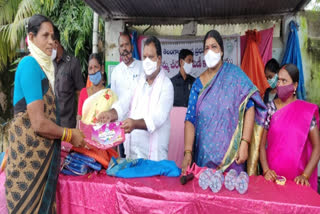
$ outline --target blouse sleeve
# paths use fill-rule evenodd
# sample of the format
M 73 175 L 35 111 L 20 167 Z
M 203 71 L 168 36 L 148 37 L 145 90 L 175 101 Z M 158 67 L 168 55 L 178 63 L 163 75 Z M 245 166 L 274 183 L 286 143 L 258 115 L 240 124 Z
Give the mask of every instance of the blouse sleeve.
M 27 105 L 37 100 L 41 100 L 43 99 L 42 80 L 44 76 L 43 77 L 43 72 L 40 67 L 39 65 L 33 57 L 26 57 L 23 62 L 19 66 L 17 70 L 17 74 L 18 84 L 20 85 L 21 89 L 22 95 L 25 99 Z
M 188 107 L 186 115 L 185 121 L 189 121 L 194 125 L 195 125 L 196 119 L 196 106 L 198 98 L 200 92 L 203 87 L 201 82 L 199 77 L 198 77 L 192 86 L 189 97 Z
M 246 109 L 246 111 L 252 107 L 254 107 L 254 101 L 250 98 L 247 103 L 246 107 L 245 111 Z
M 316 127 L 316 120 L 315 116 L 313 116 L 310 126 L 310 130 L 311 130 Z

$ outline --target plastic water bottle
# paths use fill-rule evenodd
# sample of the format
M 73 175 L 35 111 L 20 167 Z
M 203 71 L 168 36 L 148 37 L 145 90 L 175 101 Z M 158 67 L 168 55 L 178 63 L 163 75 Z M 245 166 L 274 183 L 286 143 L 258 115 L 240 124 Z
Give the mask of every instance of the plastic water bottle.
M 249 177 L 247 173 L 243 171 L 239 174 L 239 175 L 236 180 L 236 190 L 241 194 L 247 193 L 246 192 L 248 188 L 249 182 Z
M 205 190 L 209 187 L 210 183 L 210 179 L 212 175 L 211 173 L 212 171 L 211 169 L 207 169 L 201 173 L 199 177 L 199 186 L 204 190 Z
M 227 189 L 231 191 L 234 190 L 234 189 L 236 185 L 236 180 L 238 176 L 238 174 L 236 170 L 235 169 L 231 169 L 226 175 L 225 177 L 225 181 L 224 184 L 226 188 Z
M 224 177 L 222 171 L 219 170 L 217 171 L 212 175 L 210 180 L 210 184 L 209 186 L 211 190 L 215 193 L 219 192 L 221 189 L 223 185 L 224 179 Z

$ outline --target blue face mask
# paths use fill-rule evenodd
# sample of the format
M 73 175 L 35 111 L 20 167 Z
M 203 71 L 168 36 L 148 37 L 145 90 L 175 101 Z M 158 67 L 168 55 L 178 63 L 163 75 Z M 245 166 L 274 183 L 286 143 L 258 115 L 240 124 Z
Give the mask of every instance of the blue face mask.
M 278 76 L 276 73 L 272 79 L 267 80 L 269 84 L 272 89 L 276 88 L 278 80 Z
M 89 74 L 89 78 L 91 82 L 95 85 L 98 85 L 100 82 L 102 78 L 101 71 L 99 71 L 94 74 Z

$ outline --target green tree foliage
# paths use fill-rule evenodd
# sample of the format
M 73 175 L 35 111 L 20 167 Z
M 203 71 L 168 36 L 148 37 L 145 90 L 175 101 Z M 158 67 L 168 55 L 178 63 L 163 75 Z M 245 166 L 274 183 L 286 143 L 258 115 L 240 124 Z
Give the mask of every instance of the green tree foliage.
M 69 53 L 73 54 L 79 59 L 82 66 L 82 72 L 86 72 L 88 55 L 91 53 L 92 45 L 92 31 L 93 13 L 92 9 L 86 6 L 83 0 L 0 0 L 0 72 L 5 70 L 10 62 L 12 62 L 18 53 L 17 50 L 19 48 L 21 40 L 25 39 L 26 33 L 25 26 L 29 18 L 33 15 L 39 13 L 48 16 L 58 28 L 61 34 L 61 43 Z
M 47 15 L 53 22 L 58 28 L 60 32 L 61 42 L 64 48 L 70 53 L 76 56 L 79 60 L 82 66 L 82 72 L 87 72 L 87 61 L 92 49 L 92 39 L 93 17 L 93 12 L 91 8 L 85 5 L 84 1 L 80 0 L 74 0 L 60 1 L 56 0 L 52 8 L 47 8 L 43 10 L 43 14 Z
M 314 8 L 315 11 L 320 11 L 320 0 L 316 0 L 315 3 L 316 1 Z
M 13 83 L 13 78 L 14 72 L 10 72 L 9 70 L 15 70 L 16 64 L 12 64 L 20 55 L 20 43 L 23 42 L 27 34 L 25 27 L 30 17 L 35 14 L 43 14 L 50 18 L 60 31 L 61 36 L 60 40 L 66 51 L 76 56 L 79 60 L 82 66 L 82 72 L 86 73 L 87 71 L 88 57 L 92 49 L 92 35 L 93 13 L 92 9 L 85 4 L 83 0 L 0 0 L 0 76 L 2 76 L 0 82 L 0 93 L 4 91 L 7 96 L 7 106 L 11 106 L 11 90 Z M 8 114 L 3 112 L 0 105 L 0 118 L 8 118 Z M 101 38 L 103 38 L 103 21 L 100 19 L 99 26 L 100 32 L 102 32 Z

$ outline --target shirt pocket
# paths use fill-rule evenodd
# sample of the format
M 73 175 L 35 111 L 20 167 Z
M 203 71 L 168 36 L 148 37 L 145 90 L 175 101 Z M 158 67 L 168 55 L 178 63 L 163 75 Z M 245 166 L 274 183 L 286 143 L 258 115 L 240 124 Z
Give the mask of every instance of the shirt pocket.
M 70 93 L 73 89 L 72 90 L 73 86 L 72 79 L 70 77 L 69 73 L 65 71 L 64 71 L 60 74 L 59 78 L 58 87 L 59 92 L 64 93 Z

